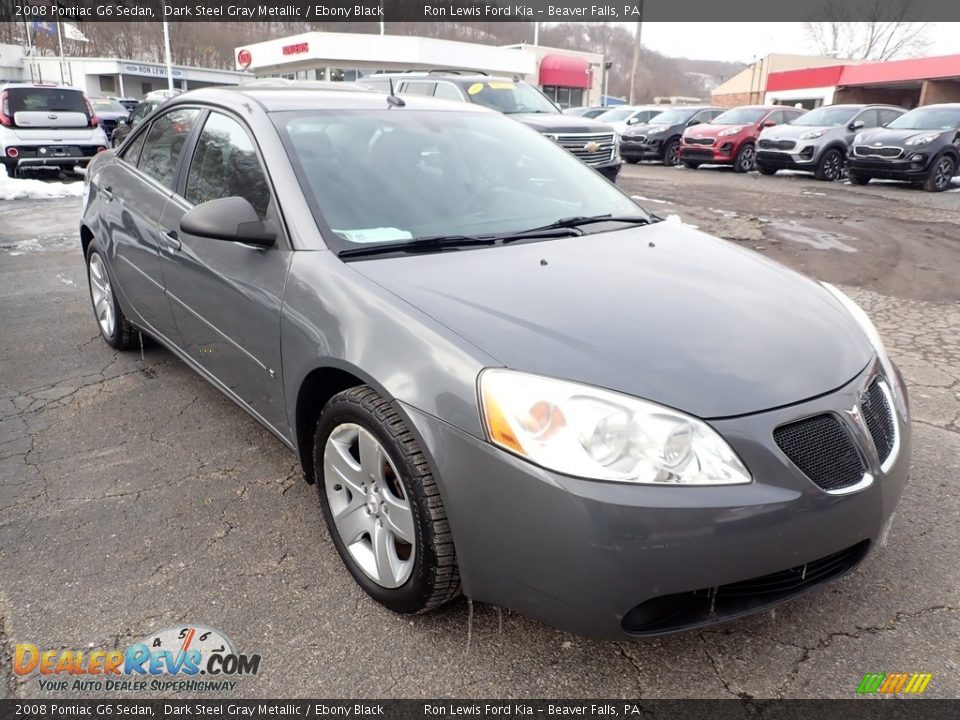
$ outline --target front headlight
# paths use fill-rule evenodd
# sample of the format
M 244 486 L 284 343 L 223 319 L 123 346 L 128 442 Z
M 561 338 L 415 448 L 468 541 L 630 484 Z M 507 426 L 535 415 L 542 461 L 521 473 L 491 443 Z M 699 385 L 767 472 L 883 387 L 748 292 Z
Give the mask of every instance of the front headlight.
M 735 126 L 719 132 L 718 135 L 724 137 L 733 135 L 737 134 L 742 131 L 743 127 L 741 126 Z
M 937 132 L 923 135 L 918 135 L 906 140 L 905 144 L 908 145 L 913 146 L 926 144 L 934 140 L 941 134 Z
M 750 474 L 736 454 L 718 434 L 704 422 L 658 404 L 592 386 L 504 369 L 492 368 L 480 372 L 479 395 L 488 438 L 494 444 L 547 469 L 587 479 L 649 484 L 698 485 L 726 485 L 752 482 Z
M 800 139 L 813 139 L 821 137 L 826 131 L 821 129 L 819 130 L 813 130 L 804 132 L 800 135 Z
M 651 127 L 647 132 L 648 135 L 663 133 L 666 129 L 666 127 L 660 126 L 658 127 Z
M 829 283 L 823 282 L 822 284 L 844 307 L 851 316 L 860 326 L 875 351 L 883 369 L 896 402 L 900 408 L 903 415 L 907 414 L 906 398 L 904 397 L 898 375 L 886 351 L 879 333 L 867 314 L 858 304 L 837 288 Z
M 858 144 L 862 142 L 863 140 L 863 133 L 859 133 L 854 136 L 853 143 Z

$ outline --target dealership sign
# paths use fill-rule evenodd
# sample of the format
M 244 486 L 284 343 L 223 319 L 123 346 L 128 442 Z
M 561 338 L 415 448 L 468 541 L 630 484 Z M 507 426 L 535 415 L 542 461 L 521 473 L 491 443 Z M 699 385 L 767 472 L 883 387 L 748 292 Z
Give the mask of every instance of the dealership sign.
M 249 67 L 252 61 L 252 55 L 250 51 L 246 49 L 243 49 L 238 52 L 237 57 L 237 62 L 240 68 L 245 68 Z
M 132 64 L 125 64 L 122 71 L 127 74 L 163 77 L 167 75 L 166 67 L 158 65 Z M 171 72 L 174 77 L 183 77 L 183 71 L 177 68 L 173 68 Z
M 295 44 L 286 45 L 282 47 L 282 52 L 284 56 L 305 53 L 309 51 L 309 46 L 308 42 L 293 43 Z

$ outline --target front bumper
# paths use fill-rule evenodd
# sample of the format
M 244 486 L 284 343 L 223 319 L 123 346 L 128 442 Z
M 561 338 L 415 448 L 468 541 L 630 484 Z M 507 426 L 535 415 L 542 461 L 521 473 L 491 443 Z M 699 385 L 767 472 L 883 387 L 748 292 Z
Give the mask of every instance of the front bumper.
M 871 371 L 867 370 L 835 393 L 787 408 L 711 423 L 740 455 L 755 479 L 748 485 L 717 487 L 652 487 L 582 480 L 543 470 L 417 410 L 403 406 L 429 454 L 435 461 L 458 557 L 465 595 L 476 600 L 505 607 L 581 634 L 614 639 L 660 634 L 725 620 L 777 604 L 852 570 L 881 536 L 907 480 L 910 451 L 909 426 L 898 416 L 900 445 L 896 460 L 865 489 L 846 495 L 829 495 L 800 472 L 779 450 L 772 440 L 773 428 L 798 418 L 825 412 L 841 413 L 852 406 Z M 812 577 L 785 593 L 746 598 L 745 604 L 722 605 L 687 615 L 675 613 L 678 604 L 716 588 L 774 576 L 809 564 Z M 662 606 L 664 616 L 651 624 L 635 613 L 642 604 L 641 615 Z
M 628 160 L 649 160 L 662 159 L 664 150 L 662 139 L 657 139 L 649 138 L 643 142 L 639 142 L 631 139 L 627 136 L 621 137 L 620 148 L 620 154 L 623 159 Z
M 815 170 L 818 154 L 813 146 L 806 146 L 799 152 L 789 152 L 758 149 L 756 155 L 757 164 L 780 169 L 790 169 L 811 171 Z
M 707 146 L 683 143 L 680 148 L 680 161 L 697 162 L 707 164 L 716 164 L 725 165 L 734 163 L 737 147 L 733 142 L 720 142 L 712 146 Z
M 911 153 L 906 159 L 889 160 L 876 158 L 867 158 L 849 155 L 847 159 L 847 167 L 848 173 L 882 179 L 907 180 L 920 180 L 925 178 L 927 174 L 931 157 L 930 153 Z M 915 154 L 924 156 L 922 160 L 909 160 Z

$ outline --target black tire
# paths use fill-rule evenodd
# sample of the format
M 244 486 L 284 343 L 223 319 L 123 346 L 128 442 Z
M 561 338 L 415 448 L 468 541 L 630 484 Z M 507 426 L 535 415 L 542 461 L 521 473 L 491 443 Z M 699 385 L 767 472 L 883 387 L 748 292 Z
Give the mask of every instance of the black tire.
M 701 163 L 697 161 L 692 161 L 684 160 L 683 163 L 686 168 L 693 169 L 698 169 Z
M 664 146 L 662 161 L 663 165 L 670 167 L 678 165 L 680 161 L 679 158 L 679 139 L 670 139 Z
M 5 169 L 7 177 L 13 178 L 17 177 L 17 166 L 15 162 L 3 160 L 2 163 Z
M 824 181 L 832 181 L 840 179 L 843 175 L 844 161 L 844 155 L 838 148 L 830 148 L 823 152 L 814 172 L 814 176 L 817 180 Z
M 778 168 L 771 166 L 765 165 L 759 162 L 756 162 L 756 169 L 761 175 L 770 176 L 774 175 L 778 172 Z
M 96 254 L 106 272 L 106 266 L 102 252 L 94 241 L 87 247 L 86 262 L 88 285 L 88 290 L 98 328 L 105 342 L 112 347 L 118 350 L 129 350 L 138 345 L 138 331 L 125 317 L 114 292 L 110 291 L 108 303 L 110 301 L 114 314 L 113 332 L 108 334 L 100 322 L 97 313 L 96 303 L 94 297 L 93 280 L 91 276 L 91 261 Z
M 949 154 L 943 154 L 934 158 L 927 176 L 923 182 L 923 190 L 930 192 L 942 192 L 950 188 L 952 179 L 957 173 L 957 161 Z
M 852 173 L 848 171 L 848 179 L 852 185 L 863 186 L 868 184 L 871 180 L 871 176 L 863 175 Z
M 369 596 L 392 611 L 402 614 L 413 614 L 429 611 L 455 598 L 460 592 L 460 579 L 456 553 L 444 505 L 430 467 L 417 441 L 388 401 L 366 385 L 346 390 L 334 396 L 323 408 L 315 431 L 312 456 L 322 512 L 332 540 L 342 560 L 355 580 Z M 367 576 L 350 555 L 335 525 L 326 493 L 323 456 L 328 438 L 335 429 L 346 423 L 358 425 L 373 435 L 386 452 L 395 467 L 413 515 L 416 544 L 413 568 L 409 578 L 398 588 L 385 588 Z
M 737 152 L 733 165 L 734 171 L 738 173 L 744 173 L 749 172 L 755 168 L 755 149 L 753 143 L 744 143 Z

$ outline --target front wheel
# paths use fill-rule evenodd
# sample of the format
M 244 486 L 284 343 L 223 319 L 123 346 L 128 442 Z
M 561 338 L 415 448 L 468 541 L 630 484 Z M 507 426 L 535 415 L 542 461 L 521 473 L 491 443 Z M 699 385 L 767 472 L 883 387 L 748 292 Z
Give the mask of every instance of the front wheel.
M 118 350 L 126 350 L 134 347 L 137 331 L 126 319 L 117 301 L 107 269 L 100 250 L 95 244 L 91 242 L 87 254 L 87 268 L 88 284 L 91 300 L 101 335 L 107 344 Z
M 863 186 L 868 184 L 871 180 L 871 176 L 869 176 L 851 173 L 848 170 L 848 179 L 852 185 Z
M 838 179 L 842 176 L 844 161 L 843 154 L 835 147 L 824 152 L 817 165 L 814 175 L 817 180 L 826 181 L 833 181 Z
M 740 173 L 745 173 L 754 169 L 756 153 L 753 144 L 745 143 L 737 152 L 734 163 L 734 171 Z
M 929 172 L 923 183 L 924 190 L 931 192 L 941 192 L 947 190 L 951 184 L 953 178 L 957 172 L 957 165 L 955 160 L 949 155 L 943 155 L 935 159 Z
M 758 162 L 757 161 L 756 166 L 757 171 L 762 175 L 769 176 L 776 175 L 778 168 L 771 166 L 765 165 Z
M 390 403 L 369 386 L 358 386 L 335 395 L 324 407 L 314 435 L 313 460 L 322 511 L 336 549 L 356 582 L 375 600 L 397 613 L 412 614 L 430 610 L 459 595 L 460 585 L 456 555 L 443 501 L 428 463 L 415 438 Z
M 684 166 L 690 169 L 698 169 L 701 163 L 697 161 L 693 161 L 685 160 L 683 162 Z
M 664 166 L 672 167 L 679 164 L 679 140 L 671 140 L 666 145 L 664 149 L 663 162 Z

